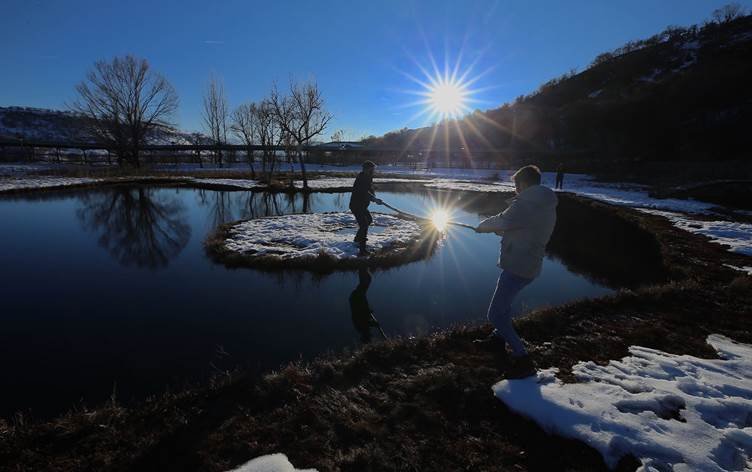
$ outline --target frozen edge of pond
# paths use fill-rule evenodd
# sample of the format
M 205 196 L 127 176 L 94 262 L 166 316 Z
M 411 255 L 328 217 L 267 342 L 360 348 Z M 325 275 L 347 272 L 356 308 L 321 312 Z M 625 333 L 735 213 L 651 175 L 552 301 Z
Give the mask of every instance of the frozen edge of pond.
M 380 267 L 392 267 L 427 258 L 432 255 L 440 239 L 440 233 L 412 221 L 388 214 L 373 213 L 374 223 L 369 231 L 368 248 L 371 253 L 368 257 L 358 257 L 359 246 L 352 241 L 358 224 L 350 212 L 326 212 L 324 213 L 298 214 L 258 218 L 226 224 L 220 227 L 207 238 L 205 245 L 208 252 L 215 260 L 231 267 L 248 267 L 266 269 L 305 269 L 320 272 L 352 269 L 365 266 Z

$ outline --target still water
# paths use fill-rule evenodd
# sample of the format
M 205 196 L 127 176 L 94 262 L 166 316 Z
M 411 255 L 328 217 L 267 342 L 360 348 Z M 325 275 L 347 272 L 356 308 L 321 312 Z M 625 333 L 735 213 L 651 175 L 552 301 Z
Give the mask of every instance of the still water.
M 359 345 L 367 337 L 356 329 L 348 299 L 359 283 L 358 272 L 341 272 L 323 276 L 302 272 L 264 272 L 247 269 L 228 269 L 209 260 L 202 245 L 207 233 L 223 222 L 274 214 L 346 210 L 349 194 L 314 194 L 308 197 L 241 192 L 226 192 L 180 188 L 120 186 L 97 190 L 67 192 L 0 199 L 0 367 L 1 417 L 20 410 L 39 418 L 57 414 L 77 404 L 96 405 L 115 392 L 120 402 L 136 399 L 207 378 L 211 373 L 239 366 L 257 372 L 275 367 L 284 362 Z M 497 278 L 498 237 L 453 227 L 432 258 L 385 271 L 375 271 L 365 296 L 386 336 L 418 335 L 466 321 L 482 320 Z M 542 276 L 522 291 L 513 308 L 518 314 L 539 307 L 612 292 L 574 273 L 554 257 L 546 257 Z M 459 193 L 382 193 L 378 196 L 398 208 L 424 216 L 433 205 L 452 206 L 454 220 L 473 224 L 503 204 L 500 196 L 475 196 Z M 374 330 L 373 340 L 382 335 Z

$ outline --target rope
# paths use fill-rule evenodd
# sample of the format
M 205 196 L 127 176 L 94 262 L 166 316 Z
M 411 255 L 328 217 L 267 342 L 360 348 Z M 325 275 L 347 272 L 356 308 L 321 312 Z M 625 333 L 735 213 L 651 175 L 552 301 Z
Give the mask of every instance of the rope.
M 404 211 L 390 205 L 382 200 L 382 205 L 394 211 L 407 217 L 415 220 L 431 222 L 430 218 L 420 217 Z M 457 226 L 475 230 L 475 227 L 473 226 L 457 222 L 449 221 L 446 223 Z

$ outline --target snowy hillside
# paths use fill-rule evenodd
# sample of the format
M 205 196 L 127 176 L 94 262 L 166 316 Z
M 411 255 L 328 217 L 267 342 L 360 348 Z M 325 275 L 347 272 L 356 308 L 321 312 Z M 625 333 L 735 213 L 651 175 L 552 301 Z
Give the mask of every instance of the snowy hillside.
M 85 118 L 72 112 L 28 107 L 17 107 L 0 107 L 0 140 L 14 140 L 54 142 L 92 142 L 93 138 L 85 132 Z M 172 130 L 165 133 L 156 134 L 149 140 L 151 144 L 191 144 L 190 135 L 176 130 Z

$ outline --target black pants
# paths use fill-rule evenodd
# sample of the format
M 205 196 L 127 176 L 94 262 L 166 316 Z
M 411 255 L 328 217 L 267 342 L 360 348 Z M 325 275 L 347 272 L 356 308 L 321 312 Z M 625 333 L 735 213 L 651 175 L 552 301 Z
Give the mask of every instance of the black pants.
M 563 188 L 564 175 L 562 174 L 558 174 L 556 177 L 556 181 L 555 188 L 559 189 Z
M 351 208 L 355 218 L 359 226 L 359 228 L 356 234 L 355 241 L 359 243 L 363 248 L 367 240 L 367 236 L 368 228 L 372 222 L 373 219 L 367 207 L 363 208 Z

